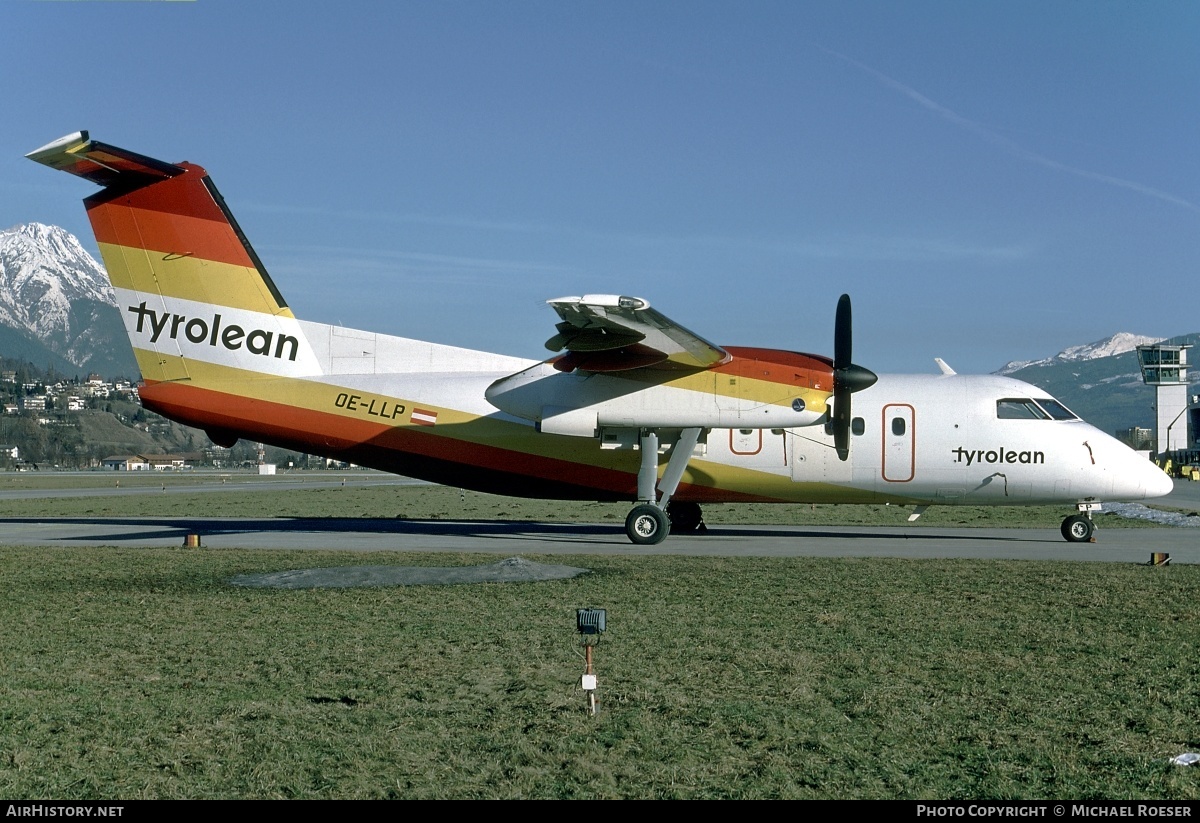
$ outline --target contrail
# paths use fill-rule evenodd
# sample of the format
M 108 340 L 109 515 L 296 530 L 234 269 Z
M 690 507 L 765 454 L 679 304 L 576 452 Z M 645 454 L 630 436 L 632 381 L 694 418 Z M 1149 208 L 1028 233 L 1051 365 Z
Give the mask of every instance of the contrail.
M 961 128 L 974 134 L 1009 154 L 1039 165 L 1087 179 L 1115 186 L 1198 212 L 1200 208 L 1197 204 L 1167 192 L 1132 181 L 1074 167 L 1029 150 L 973 121 L 939 104 L 912 88 L 851 57 L 821 46 L 817 46 L 820 50 L 845 62 L 874 77 L 886 86 L 902 94 L 933 113 Z

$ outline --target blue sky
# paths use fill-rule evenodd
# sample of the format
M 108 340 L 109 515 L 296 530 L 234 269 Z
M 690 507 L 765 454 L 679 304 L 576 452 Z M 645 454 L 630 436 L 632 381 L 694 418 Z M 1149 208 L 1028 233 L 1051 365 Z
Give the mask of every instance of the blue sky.
M 932 371 L 939 355 L 961 372 L 986 371 L 1123 331 L 1164 336 L 1200 331 L 1196 294 L 1200 230 L 1200 4 L 1192 2 L 534 2 L 48 2 L 0 0 L 0 228 L 35 220 L 64 226 L 95 248 L 80 201 L 94 187 L 24 160 L 23 154 L 73 130 L 168 161 L 191 160 L 208 169 L 298 317 L 537 358 L 557 319 L 542 301 L 571 293 L 623 293 L 644 297 L 669 316 L 715 342 L 830 353 L 835 303 L 843 291 L 855 299 L 855 360 L 877 371 Z

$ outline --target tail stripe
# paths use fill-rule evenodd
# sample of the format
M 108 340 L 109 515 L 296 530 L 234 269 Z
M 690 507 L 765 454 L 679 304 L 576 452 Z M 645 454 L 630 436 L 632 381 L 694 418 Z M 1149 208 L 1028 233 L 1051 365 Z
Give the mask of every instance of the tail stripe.
M 256 267 L 232 228 L 215 208 L 218 219 L 213 219 L 202 213 L 173 211 L 158 208 L 150 196 L 159 185 L 186 189 L 179 194 L 187 194 L 186 188 L 178 184 L 193 182 L 182 176 L 115 199 L 109 198 L 88 198 L 85 202 L 98 242 L 146 249 L 164 255 L 184 255 L 251 268 Z
M 292 317 L 291 309 L 272 309 L 276 302 L 263 281 L 250 268 L 185 256 L 149 254 L 130 246 L 101 243 L 100 249 L 114 287 L 146 295 L 178 298 L 232 308 L 249 309 L 284 317 Z
M 212 197 L 215 204 L 219 207 L 230 226 L 278 305 L 282 308 L 286 308 L 287 304 L 282 295 L 277 288 L 254 249 L 210 177 L 203 175 L 202 181 Z

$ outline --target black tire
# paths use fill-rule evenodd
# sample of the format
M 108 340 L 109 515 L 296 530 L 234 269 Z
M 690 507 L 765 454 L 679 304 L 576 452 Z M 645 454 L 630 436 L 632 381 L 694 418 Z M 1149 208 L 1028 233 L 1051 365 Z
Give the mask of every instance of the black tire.
M 699 504 L 692 502 L 672 502 L 667 505 L 666 511 L 670 521 L 670 529 L 672 534 L 694 533 L 702 523 L 702 513 Z
M 635 544 L 642 545 L 653 545 L 662 542 L 667 536 L 670 530 L 670 522 L 665 512 L 657 506 L 646 504 L 640 504 L 633 509 L 626 518 L 625 527 L 628 538 Z
M 1061 528 L 1062 536 L 1069 542 L 1088 542 L 1092 539 L 1094 532 L 1094 524 L 1090 519 L 1082 515 L 1073 515 L 1064 519 Z

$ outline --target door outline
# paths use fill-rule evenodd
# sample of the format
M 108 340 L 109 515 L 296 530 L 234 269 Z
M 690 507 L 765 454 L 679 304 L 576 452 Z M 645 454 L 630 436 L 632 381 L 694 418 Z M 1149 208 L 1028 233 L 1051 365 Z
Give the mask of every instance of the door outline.
M 882 478 L 888 482 L 908 482 L 914 479 L 915 473 L 915 408 L 909 404 L 888 404 L 883 407 L 881 423 L 882 429 L 882 445 L 881 466 Z M 899 435 L 892 433 L 892 421 L 898 417 L 906 422 L 904 433 Z
M 751 430 L 757 434 L 757 445 L 753 450 L 747 451 L 740 451 L 735 445 L 735 429 L 730 428 L 729 431 L 729 446 L 731 454 L 742 456 L 750 456 L 759 454 L 762 450 L 763 445 L 762 440 L 762 429 L 760 428 Z M 744 437 L 753 437 L 753 434 L 749 435 L 740 435 Z M 752 445 L 748 442 L 747 445 Z

